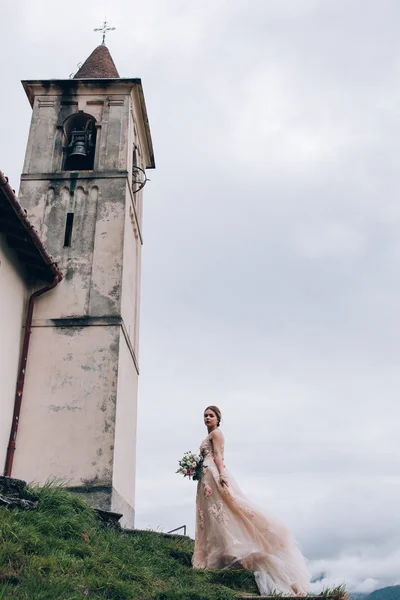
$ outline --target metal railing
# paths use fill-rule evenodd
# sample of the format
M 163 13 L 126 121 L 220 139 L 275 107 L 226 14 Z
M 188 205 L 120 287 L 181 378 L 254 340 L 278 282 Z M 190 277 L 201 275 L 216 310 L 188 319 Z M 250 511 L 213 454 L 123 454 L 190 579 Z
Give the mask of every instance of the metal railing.
M 183 525 L 179 527 L 167 532 L 169 534 L 174 533 L 182 529 L 183 529 L 183 535 L 187 536 L 186 535 L 186 525 Z

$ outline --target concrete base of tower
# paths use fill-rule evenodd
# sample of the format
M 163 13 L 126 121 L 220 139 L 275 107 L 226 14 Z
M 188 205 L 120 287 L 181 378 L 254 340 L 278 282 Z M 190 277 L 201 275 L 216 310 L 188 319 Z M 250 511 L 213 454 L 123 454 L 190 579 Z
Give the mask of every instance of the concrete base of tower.
M 68 487 L 69 491 L 80 495 L 91 507 L 106 511 L 110 511 L 122 514 L 122 516 L 119 522 L 122 527 L 128 529 L 134 529 L 135 513 L 134 507 L 129 504 L 112 486 L 93 486 L 87 487 L 76 486 L 74 487 Z

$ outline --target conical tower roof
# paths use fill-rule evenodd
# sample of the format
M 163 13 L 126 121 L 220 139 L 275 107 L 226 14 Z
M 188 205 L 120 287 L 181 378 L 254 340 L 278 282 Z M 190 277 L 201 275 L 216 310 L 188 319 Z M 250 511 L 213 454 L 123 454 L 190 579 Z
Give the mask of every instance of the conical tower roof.
M 86 79 L 109 78 L 118 78 L 120 77 L 110 53 L 107 47 L 103 44 L 101 44 L 93 51 L 75 75 L 73 79 Z

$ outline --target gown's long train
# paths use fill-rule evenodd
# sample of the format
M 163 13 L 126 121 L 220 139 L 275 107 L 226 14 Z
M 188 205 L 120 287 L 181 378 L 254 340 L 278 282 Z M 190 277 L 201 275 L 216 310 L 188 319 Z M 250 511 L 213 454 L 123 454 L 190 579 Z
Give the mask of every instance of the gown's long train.
M 251 504 L 228 471 L 229 488 L 223 487 L 219 482 L 219 474 L 214 460 L 212 443 L 208 435 L 200 447 L 204 460 L 204 474 L 198 483 L 196 505 L 196 529 L 195 548 L 192 561 L 194 569 L 218 569 L 241 566 L 252 571 L 261 595 L 276 592 L 287 594 L 308 594 L 310 577 L 304 557 L 300 551 L 292 534 L 279 520 Z

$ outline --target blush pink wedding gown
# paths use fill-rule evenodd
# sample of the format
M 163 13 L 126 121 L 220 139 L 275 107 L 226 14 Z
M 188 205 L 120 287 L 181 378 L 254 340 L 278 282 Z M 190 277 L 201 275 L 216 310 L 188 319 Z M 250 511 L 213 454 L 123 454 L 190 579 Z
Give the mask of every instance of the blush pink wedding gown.
M 310 578 L 305 559 L 300 551 L 292 534 L 279 520 L 251 504 L 239 487 L 230 473 L 226 471 L 229 483 L 228 488 L 219 484 L 219 475 L 214 459 L 212 442 L 209 436 L 200 445 L 200 450 L 204 457 L 204 473 L 198 483 L 196 503 L 196 528 L 195 547 L 192 561 L 194 569 L 207 569 L 211 570 L 227 568 L 235 566 L 250 569 L 254 574 L 260 594 L 268 594 L 274 592 L 292 595 L 296 594 L 303 595 L 308 593 Z

